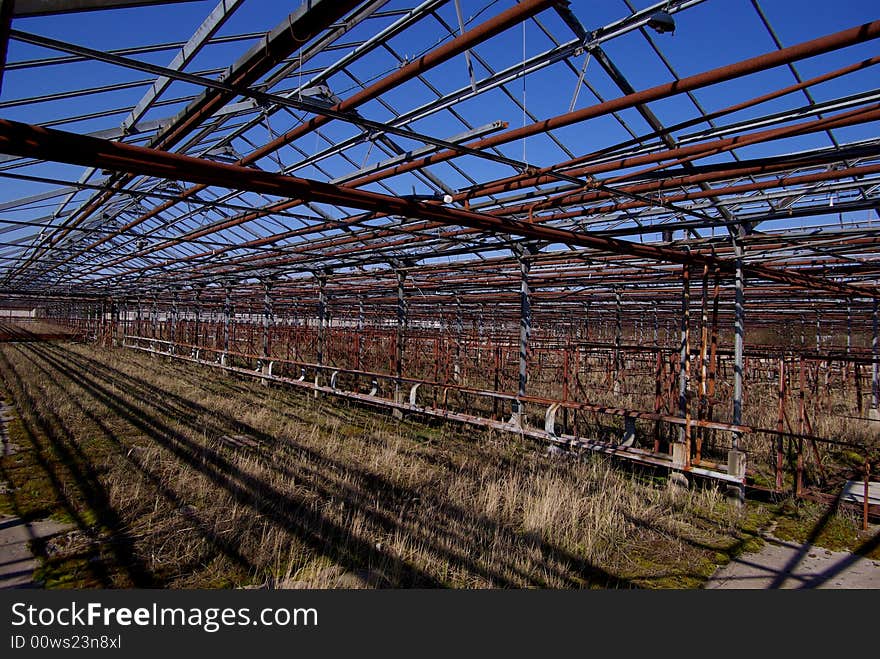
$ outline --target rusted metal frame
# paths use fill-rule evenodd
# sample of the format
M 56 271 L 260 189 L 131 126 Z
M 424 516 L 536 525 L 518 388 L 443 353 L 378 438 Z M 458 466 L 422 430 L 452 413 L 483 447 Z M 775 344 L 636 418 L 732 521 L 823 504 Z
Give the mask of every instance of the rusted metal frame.
M 374 0 L 370 2 L 363 2 L 347 16 L 345 21 L 331 25 L 323 35 L 300 50 L 295 58 L 288 58 L 286 66 L 281 67 L 270 76 L 261 82 L 260 87 L 268 90 L 283 82 L 296 69 L 302 70 L 305 64 L 366 19 L 379 16 L 381 7 L 387 4 L 387 0 Z M 413 20 L 418 20 L 416 9 L 407 13 L 407 17 L 386 28 L 347 52 L 344 56 L 333 64 L 321 70 L 308 81 L 300 81 L 294 90 L 276 91 L 277 95 L 287 96 L 314 87 L 318 87 L 335 73 L 344 69 L 345 63 L 356 60 L 374 47 L 384 37 L 380 35 L 394 33 L 392 28 L 396 25 L 406 24 Z M 236 138 L 244 139 L 244 135 L 261 123 L 261 117 L 257 116 L 230 131 L 216 141 L 216 146 L 228 145 Z M 205 126 L 184 145 L 182 151 L 199 144 L 220 127 L 216 123 Z M 284 106 L 274 105 L 262 108 L 266 119 Z
M 217 6 L 212 10 L 192 36 L 182 47 L 169 65 L 171 69 L 182 70 L 210 40 L 240 5 L 244 0 L 221 0 Z M 135 130 L 136 125 L 157 99 L 168 87 L 171 83 L 171 79 L 167 77 L 159 77 L 152 82 L 149 89 L 138 102 L 121 124 L 122 135 L 126 135 Z M 60 203 L 55 212 L 56 217 L 74 197 L 73 192 Z M 95 170 L 91 168 L 80 177 L 80 181 L 84 181 L 91 177 Z
M 690 464 L 691 458 L 691 432 L 689 399 L 690 355 L 690 265 L 686 264 L 681 269 L 681 283 L 682 287 L 680 323 L 681 327 L 678 381 L 678 414 L 687 421 L 679 430 L 678 439 L 673 445 L 672 453 L 674 462 L 683 466 Z
M 225 365 L 229 359 L 231 334 L 232 308 L 232 300 L 231 296 L 232 290 L 231 285 L 228 281 L 224 288 L 225 292 L 223 310 L 223 348 L 220 356 L 221 364 Z
M 272 347 L 270 342 L 273 319 L 272 280 L 268 278 L 263 281 L 264 295 L 262 321 L 262 355 L 264 362 L 262 365 L 265 372 L 269 371 L 269 363 L 271 359 L 271 349 Z
M 120 170 L 155 174 L 176 179 L 202 181 L 259 192 L 345 205 L 372 211 L 388 212 L 406 217 L 421 216 L 444 223 L 459 224 L 492 232 L 503 232 L 550 242 L 576 245 L 676 263 L 713 264 L 729 271 L 730 263 L 704 254 L 687 254 L 679 250 L 606 238 L 440 206 L 358 190 L 216 162 L 206 162 L 195 158 L 30 126 L 0 119 L 0 151 L 38 155 L 46 159 L 83 164 L 95 163 Z M 751 264 L 747 270 L 760 277 L 793 285 L 873 298 L 876 293 L 870 289 L 837 283 L 817 277 Z
M 607 181 L 595 185 L 596 190 L 586 193 L 562 194 L 536 204 L 513 206 L 503 206 L 487 211 L 494 214 L 522 214 L 528 212 L 537 221 L 543 222 L 567 219 L 577 219 L 647 207 L 660 207 L 699 218 L 678 223 L 687 229 L 700 226 L 729 226 L 737 223 L 727 219 L 707 216 L 695 205 L 688 207 L 676 204 L 680 201 L 706 199 L 714 201 L 721 195 L 771 189 L 793 184 L 795 178 L 803 178 L 805 183 L 827 180 L 840 181 L 844 175 L 834 171 L 804 175 L 791 174 L 787 177 L 732 185 L 722 188 L 684 192 L 679 192 L 682 187 L 749 176 L 769 175 L 808 167 L 812 163 L 801 161 L 758 166 L 732 166 L 728 169 L 686 176 L 671 175 L 663 179 L 617 186 L 608 185 Z M 577 210 L 573 212 L 535 215 L 538 211 L 599 202 L 626 196 L 630 201 L 616 201 L 610 204 Z M 827 121 L 838 126 L 866 123 L 880 118 L 880 105 L 876 110 L 850 117 L 843 121 Z M 647 229 L 641 223 L 638 227 L 602 232 L 606 236 L 635 234 L 642 234 L 657 229 L 652 223 Z M 820 164 L 846 162 L 845 154 L 829 154 L 816 159 Z M 876 165 L 851 168 L 855 176 L 875 173 Z M 745 198 L 738 201 L 755 202 L 756 198 Z M 673 194 L 661 194 L 666 190 L 676 190 Z M 807 190 L 801 194 L 809 194 L 813 190 Z M 599 222 L 607 221 L 600 217 Z M 638 216 L 644 222 L 644 216 Z
M 202 344 L 202 330 L 204 329 L 201 322 L 201 298 L 203 287 L 197 285 L 193 305 L 194 322 L 193 333 L 196 340 L 191 342 L 197 344 Z
M 799 363 L 799 434 L 803 435 L 805 433 L 806 413 L 806 407 L 805 394 L 806 386 L 804 360 L 800 358 Z M 799 438 L 796 441 L 796 464 L 795 487 L 795 496 L 799 497 L 803 494 L 804 480 L 803 439 Z
M 376 33 L 330 65 L 320 71 L 306 82 L 302 83 L 301 88 L 315 87 L 325 84 L 327 80 L 337 73 L 347 71 L 346 66 L 367 54 L 408 27 L 414 24 L 449 0 L 432 0 L 422 3 L 409 11 L 397 21 Z M 373 13 L 369 5 L 355 12 L 339 27 L 306 48 L 301 61 L 307 61 L 313 56 L 321 51 L 325 44 L 337 38 L 364 17 Z M 322 153 L 326 156 L 341 152 L 334 149 L 344 147 L 348 142 L 343 142 L 329 151 L 322 152 L 297 163 L 296 167 L 305 167 L 318 161 L 322 157 Z M 252 121 L 226 135 L 220 142 L 222 144 L 242 135 L 256 125 L 257 121 Z M 292 64 L 279 71 L 266 81 L 267 88 L 271 88 L 276 84 L 290 71 Z M 302 62 L 297 58 L 296 65 L 300 66 Z M 268 109 L 269 115 L 274 111 L 272 107 Z
M 746 270 L 744 264 L 745 250 L 740 240 L 733 238 L 735 272 L 734 273 L 735 283 L 734 350 L 734 377 L 732 422 L 737 425 L 742 424 L 743 415 L 744 381 L 745 374 L 744 370 L 745 318 L 745 280 Z M 735 464 L 745 472 L 745 454 L 742 450 L 741 438 L 738 433 L 733 433 L 730 450 L 728 454 L 728 464 Z M 741 487 L 738 491 L 730 492 L 741 502 L 744 498 L 744 491 Z
M 809 160 L 795 159 L 791 164 L 783 162 L 760 165 L 729 163 L 721 170 L 688 175 L 671 175 L 656 181 L 651 181 L 613 188 L 611 184 L 627 182 L 634 178 L 699 158 L 711 156 L 747 146 L 812 133 L 829 126 L 842 127 L 876 120 L 880 114 L 880 104 L 875 104 L 825 118 L 736 137 L 634 157 L 578 168 L 570 173 L 575 176 L 591 176 L 597 173 L 672 159 L 670 162 L 640 170 L 635 173 L 602 180 L 605 189 L 586 192 L 567 192 L 554 196 L 537 204 L 524 205 L 504 208 L 506 212 L 522 212 L 605 199 L 619 192 L 637 193 L 659 191 L 684 185 L 722 180 L 726 177 L 770 173 L 810 164 Z M 711 197 L 715 191 L 702 190 L 685 199 Z M 835 157 L 832 151 L 818 160 L 826 161 Z M 741 184 L 745 190 L 749 190 L 749 184 Z M 618 206 L 612 206 L 606 210 L 617 210 Z M 637 204 L 637 200 L 629 204 Z
M 231 87 L 244 88 L 265 73 L 301 45 L 343 16 L 349 10 L 359 4 L 359 0 L 314 0 L 293 13 L 247 53 L 232 67 L 224 82 Z M 206 89 L 200 96 L 176 116 L 163 131 L 162 135 L 151 141 L 150 146 L 161 149 L 169 149 L 206 118 L 210 116 L 233 96 L 235 92 L 222 92 L 215 89 Z M 91 199 L 65 222 L 64 230 L 75 227 L 98 209 L 113 193 L 109 191 Z M 132 176 L 120 177 L 116 185 L 121 188 L 132 180 Z M 34 254 L 21 268 L 26 268 L 38 256 Z
M 407 403 L 400 403 L 381 397 L 325 387 L 281 376 L 272 375 L 268 379 L 313 391 L 315 395 L 319 393 L 352 399 L 369 404 L 439 417 L 450 420 L 464 422 L 483 427 L 489 427 L 508 432 L 512 432 L 538 439 L 548 440 L 569 448 L 596 451 L 642 464 L 673 469 L 679 469 L 666 458 L 641 449 L 590 441 L 567 436 L 556 436 L 541 430 L 530 428 L 520 428 L 507 423 L 438 408 L 424 407 Z M 726 481 L 737 480 L 717 468 L 710 468 L 690 465 L 685 469 L 687 473 Z M 177 354 L 176 358 L 232 372 L 250 377 L 260 377 L 251 370 L 232 366 L 224 366 Z M 137 346 L 127 346 L 133 349 L 149 352 L 153 349 Z
M 316 362 L 319 367 L 323 367 L 325 359 L 326 338 L 327 324 L 327 297 L 326 287 L 329 273 L 323 272 L 317 276 L 318 294 L 317 321 L 317 347 Z M 314 383 L 316 387 L 320 384 L 318 372 L 317 370 Z
M 179 306 L 178 308 L 179 297 L 176 289 L 172 291 L 171 300 L 171 310 L 170 325 L 169 329 L 170 333 L 170 339 L 171 345 L 170 349 L 173 353 L 176 349 L 176 344 L 178 340 L 178 316 Z
M 706 392 L 707 396 L 707 408 L 706 413 L 709 420 L 714 419 L 714 412 L 716 385 L 716 379 L 721 357 L 718 350 L 719 309 L 720 301 L 720 284 L 721 280 L 720 273 L 716 267 L 714 274 L 714 281 L 712 297 L 712 310 L 709 353 L 708 358 L 708 383 Z
M 873 410 L 872 415 L 874 419 L 880 420 L 880 310 L 878 310 L 878 301 L 875 297 L 872 302 L 872 408 Z
M 397 298 L 396 321 L 396 334 L 394 358 L 395 388 L 395 400 L 399 402 L 403 401 L 403 392 L 401 379 L 404 371 L 404 360 L 406 345 L 407 313 L 407 304 L 405 296 L 405 288 L 406 272 L 398 268 L 397 273 Z
M 468 144 L 471 148 L 484 149 L 519 140 L 546 131 L 582 122 L 615 111 L 622 110 L 677 94 L 733 79 L 805 58 L 822 54 L 880 37 L 880 20 L 793 46 L 728 65 L 612 100 L 488 137 Z M 455 152 L 443 151 L 393 168 L 387 172 L 380 172 L 365 178 L 359 185 L 364 185 L 389 175 L 395 175 L 441 162 L 456 156 Z
M 730 188 L 716 189 L 717 194 L 726 194 L 730 192 L 742 192 L 750 190 L 776 187 L 780 185 L 787 185 L 833 179 L 839 176 L 847 175 L 858 176 L 869 174 L 875 171 L 880 171 L 880 166 L 867 166 L 869 167 L 855 168 L 844 171 L 834 171 L 797 177 L 743 185 Z M 561 214 L 547 217 L 548 220 L 560 217 L 573 216 L 582 217 L 585 211 L 579 211 L 573 214 Z M 704 193 L 690 193 L 678 196 L 680 198 L 695 198 L 701 196 L 709 196 Z M 619 204 L 613 207 L 609 207 L 609 210 L 618 209 L 625 205 L 630 206 L 641 205 L 641 202 L 632 202 L 628 204 Z M 275 237 L 260 239 L 259 243 L 271 242 Z M 613 232 L 597 232 L 604 236 L 613 235 Z M 433 226 L 439 226 L 435 223 L 424 223 L 426 228 Z M 345 240 L 351 242 L 355 238 L 346 238 Z M 247 257 L 243 260 L 251 258 L 264 258 L 260 257 Z M 378 235 L 384 232 L 377 232 Z
M 553 181 L 552 177 L 542 180 L 541 177 L 555 170 L 575 167 L 606 154 L 640 145 L 644 140 L 659 136 L 654 133 L 638 137 L 574 159 L 531 172 L 518 175 L 481 185 L 467 191 L 471 194 L 492 194 L 496 192 L 509 191 Z M 694 119 L 669 126 L 666 132 L 671 133 L 732 113 L 784 96 L 804 87 L 821 83 L 880 63 L 880 55 L 813 78 L 804 83 L 783 88 L 755 98 Z
M 614 292 L 615 306 L 615 330 L 614 341 L 615 345 L 614 358 L 614 380 L 616 389 L 619 383 L 621 374 L 621 355 L 622 333 L 622 296 L 619 288 L 615 288 Z
M 527 244 L 515 248 L 514 253 L 518 260 L 520 271 L 520 307 L 517 399 L 511 420 L 516 425 L 525 426 L 525 412 L 522 399 L 526 394 L 526 390 L 530 352 L 529 342 L 532 330 L 532 311 L 528 278 L 531 267 L 531 257 L 537 250 Z
M 656 361 L 655 372 L 654 413 L 659 415 L 664 406 L 663 393 L 663 386 L 665 375 L 663 352 L 658 350 L 655 356 Z M 661 451 L 661 427 L 659 419 L 655 422 L 653 434 L 654 434 L 653 449 L 656 454 Z
M 136 333 L 141 336 L 144 332 L 144 329 L 142 325 L 142 312 L 141 299 L 139 295 L 136 300 L 137 307 L 136 308 Z
M 640 410 L 599 405 L 590 403 L 527 395 L 521 398 L 525 402 L 546 406 L 557 405 L 571 409 L 652 421 L 659 421 L 681 426 L 687 423 L 694 427 L 706 427 L 723 431 L 749 433 L 773 433 L 772 430 L 740 426 L 722 422 L 701 422 L 695 419 L 687 420 L 678 416 L 661 414 Z M 405 376 L 399 378 L 405 384 L 439 388 L 459 392 L 464 395 L 496 397 L 500 400 L 515 401 L 518 395 L 514 394 Z M 388 372 L 361 371 L 328 365 L 321 365 L 312 362 L 292 361 L 279 359 L 278 363 L 284 363 L 297 368 L 303 367 L 310 370 L 331 371 L 360 377 L 393 381 L 397 378 L 395 374 Z M 171 344 L 166 340 L 127 335 L 125 347 L 138 348 L 141 341 L 149 346 Z M 255 362 L 260 359 L 260 354 L 231 351 L 230 355 L 246 361 Z M 184 345 L 185 348 L 199 348 L 206 352 L 220 352 L 220 349 L 204 346 Z M 834 441 L 823 438 L 814 438 L 820 441 Z M 844 442 L 843 445 L 852 445 Z
M 157 295 L 154 293 L 152 297 L 151 320 L 151 334 L 154 339 L 158 337 L 158 304 Z
M 784 439 L 781 433 L 784 433 L 784 426 L 787 388 L 786 384 L 785 361 L 784 357 L 778 358 L 778 404 L 777 425 L 776 429 L 779 434 L 776 441 L 775 487 L 777 492 L 782 492 L 784 487 Z
M 706 263 L 703 267 L 701 282 L 701 300 L 699 362 L 698 380 L 697 384 L 698 392 L 697 419 L 702 420 L 707 419 L 708 403 L 709 338 L 708 299 L 708 289 L 709 267 Z M 703 431 L 698 431 L 695 444 L 695 458 L 698 462 L 702 456 L 704 435 Z
M 811 183 L 822 181 L 837 181 L 843 176 L 867 176 L 878 172 L 878 165 L 864 165 L 848 168 L 844 171 L 831 169 L 813 174 L 791 175 L 779 178 L 718 188 L 714 190 L 720 196 L 742 194 L 751 191 L 782 188 L 786 186 Z M 640 201 L 631 201 L 605 206 L 582 209 L 569 213 L 559 213 L 540 217 L 541 221 L 550 221 L 568 218 L 577 218 L 638 208 L 647 205 Z M 644 227 L 634 227 L 595 231 L 600 235 L 614 237 L 645 233 Z M 695 191 L 669 195 L 669 199 L 673 202 L 702 199 L 712 196 L 702 191 Z M 716 221 L 710 224 L 693 220 L 685 220 L 675 225 L 698 228 L 708 226 L 732 226 L 737 222 Z M 815 209 L 812 214 L 821 214 L 829 212 L 826 203 L 819 208 Z M 798 209 L 797 217 L 802 217 L 808 214 L 811 209 Z M 755 201 L 749 197 L 741 197 L 727 203 L 735 203 L 739 201 Z M 871 207 L 866 203 L 852 209 Z M 767 213 L 759 213 L 756 217 L 767 217 Z M 651 229 L 656 230 L 657 226 L 651 225 Z M 583 227 L 589 225 L 582 222 Z M 850 209 L 842 208 L 844 212 Z M 795 218 L 795 212 L 790 216 Z M 774 216 L 769 219 L 779 219 Z M 742 174 L 749 175 L 749 171 Z
M 607 55 L 601 47 L 597 46 L 590 51 L 612 80 L 625 95 L 635 94 L 635 90 L 624 75 Z M 669 150 L 676 147 L 676 142 L 666 131 L 662 123 L 648 105 L 638 103 L 635 107 L 654 132 L 659 135 L 661 140 Z M 718 210 L 727 220 L 734 220 L 728 209 L 719 206 Z M 691 167 L 689 159 L 682 162 L 686 169 Z M 701 183 L 700 187 L 705 191 L 709 191 L 708 184 Z M 702 108 L 699 108 L 702 115 Z
M 527 0 L 489 20 L 368 87 L 330 108 L 337 113 L 349 112 L 366 102 L 375 98 L 384 92 L 457 55 L 471 47 L 488 39 L 551 5 L 554 0 Z M 329 117 L 320 114 L 273 140 L 241 159 L 238 164 L 247 165 L 258 160 L 331 121 Z M 171 206 L 173 202 L 167 202 L 122 228 L 128 229 Z M 181 200 L 203 189 L 207 185 L 201 184 L 183 191 L 180 196 Z M 179 238 L 168 242 L 174 245 Z

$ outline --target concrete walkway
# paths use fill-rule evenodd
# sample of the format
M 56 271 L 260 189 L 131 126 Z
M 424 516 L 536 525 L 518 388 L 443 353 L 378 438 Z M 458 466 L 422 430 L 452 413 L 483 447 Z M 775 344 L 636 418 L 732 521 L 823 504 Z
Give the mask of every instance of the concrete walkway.
M 0 516 L 0 589 L 23 588 L 37 587 L 33 580 L 33 573 L 39 563 L 31 550 L 30 541 L 46 538 L 71 530 L 74 526 L 50 520 L 26 522 L 15 516 Z M 10 442 L 6 430 L 6 425 L 12 417 L 12 409 L 4 402 L 0 400 L 0 456 L 5 457 L 12 456 L 19 450 L 18 446 Z M 0 483 L 0 487 L 7 488 L 7 483 Z
M 705 585 L 705 589 L 790 589 L 809 588 L 832 589 L 880 589 L 880 561 L 858 556 L 848 552 L 836 552 L 812 545 L 802 545 L 781 540 L 772 536 L 765 536 L 765 545 L 760 551 L 743 555 L 717 570 Z
M 31 551 L 29 543 L 33 540 L 50 537 L 69 530 L 74 526 L 50 520 L 46 520 L 27 523 L 17 517 L 3 516 L 0 520 L 0 589 L 25 588 L 37 587 L 32 578 L 34 571 L 38 565 L 37 560 Z

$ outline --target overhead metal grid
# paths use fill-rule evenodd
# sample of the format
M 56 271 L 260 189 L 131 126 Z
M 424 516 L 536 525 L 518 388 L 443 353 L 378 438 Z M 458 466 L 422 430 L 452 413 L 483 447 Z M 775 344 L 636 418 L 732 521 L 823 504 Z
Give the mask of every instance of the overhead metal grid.
M 682 316 L 728 341 L 740 379 L 744 353 L 776 348 L 821 356 L 839 348 L 871 367 L 877 408 L 876 302 L 879 292 L 880 88 L 876 87 L 880 25 L 866 3 L 820 33 L 798 25 L 789 2 L 742 1 L 733 18 L 721 6 L 701 0 L 566 2 L 562 0 L 382 0 L 341 2 L 263 3 L 247 0 L 171 2 L 2 1 L 0 40 L 5 59 L 0 100 L 0 288 L 9 306 L 33 304 L 68 322 L 124 322 L 118 333 L 143 334 L 150 303 L 155 325 L 203 313 L 228 334 L 234 322 L 318 326 L 313 367 L 326 368 L 325 328 L 396 328 L 395 392 L 405 377 L 407 331 L 458 337 L 470 329 L 522 342 L 523 365 L 551 337 L 623 351 L 625 345 L 686 346 Z M 495 379 L 494 389 L 512 394 L 512 422 L 520 422 L 526 386 Z M 727 418 L 736 452 L 743 402 L 735 400 Z M 742 345 L 743 309 L 748 306 L 748 327 L 767 333 Z M 670 449 L 675 468 L 700 463 L 692 450 L 684 458 Z M 686 400 L 679 411 L 689 441 L 690 414 Z M 362 353 L 355 362 L 335 366 L 363 372 Z M 802 326 L 801 339 L 783 330 L 794 321 Z M 808 321 L 817 345 L 805 345 Z M 136 22 L 162 31 L 125 29 Z

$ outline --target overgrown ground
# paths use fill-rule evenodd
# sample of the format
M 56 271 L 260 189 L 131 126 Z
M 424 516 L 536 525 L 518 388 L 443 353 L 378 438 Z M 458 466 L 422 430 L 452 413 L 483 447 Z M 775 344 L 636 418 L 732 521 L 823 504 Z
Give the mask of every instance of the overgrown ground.
M 110 350 L 69 343 L 17 343 L 0 345 L 1 382 L 18 418 L 9 424 L 10 439 L 22 450 L 0 460 L 0 481 L 6 482 L 1 511 L 34 519 L 49 516 L 74 522 L 78 530 L 41 548 L 46 556 L 40 577 L 47 587 L 225 587 L 255 585 L 322 587 L 697 587 L 728 557 L 759 543 L 757 532 L 779 509 L 751 503 L 742 515 L 711 487 L 674 492 L 654 474 L 622 472 L 596 456 L 580 460 L 546 456 L 538 445 L 515 438 L 456 426 L 394 420 L 384 414 L 228 376 L 199 366 L 120 349 Z

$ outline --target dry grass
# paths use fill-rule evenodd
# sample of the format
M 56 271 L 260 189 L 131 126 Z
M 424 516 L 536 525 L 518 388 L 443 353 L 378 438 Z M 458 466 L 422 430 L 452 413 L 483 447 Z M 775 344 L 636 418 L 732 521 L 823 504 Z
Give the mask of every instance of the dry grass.
M 747 518 L 730 508 L 715 488 L 671 491 L 651 475 L 618 471 L 601 458 L 552 458 L 531 442 L 455 426 L 429 426 L 258 383 L 227 377 L 200 367 L 123 350 L 103 351 L 86 345 L 10 344 L 0 347 L 0 374 L 21 419 L 9 428 L 23 452 L 3 459 L 0 477 L 12 486 L 4 507 L 27 517 L 50 513 L 75 521 L 80 529 L 53 546 L 42 575 L 50 586 L 125 586 L 202 587 L 262 585 L 273 587 L 691 587 L 698 586 L 716 566 L 747 544 L 767 511 L 753 505 Z

